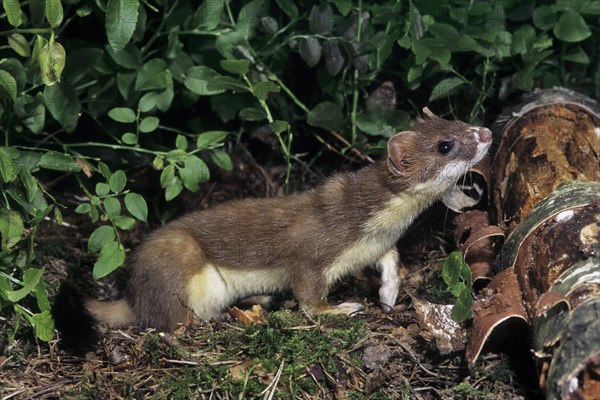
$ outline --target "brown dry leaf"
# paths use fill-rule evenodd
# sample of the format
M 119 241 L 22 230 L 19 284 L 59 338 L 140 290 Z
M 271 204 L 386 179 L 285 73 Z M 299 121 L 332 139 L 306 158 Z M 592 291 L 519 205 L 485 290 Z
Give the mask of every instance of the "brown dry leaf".
M 89 164 L 84 160 L 78 157 L 75 158 L 75 159 L 77 163 L 81 168 L 85 175 L 89 178 L 91 178 L 93 174 Z
M 254 324 L 252 323 L 258 324 L 267 323 L 265 318 L 267 314 L 266 310 L 261 306 L 257 304 L 252 306 L 252 309 L 248 310 L 241 310 L 235 306 L 229 307 L 227 311 L 232 317 L 238 320 L 245 325 Z
M 392 353 L 389 347 L 380 343 L 379 345 L 372 345 L 364 349 L 363 360 L 367 369 L 374 370 L 385 366 L 391 357 Z
M 232 378 L 237 381 L 241 381 L 245 380 L 248 374 L 253 368 L 253 360 L 248 360 L 240 364 L 235 365 L 229 368 L 229 372 Z M 256 364 L 255 368 L 259 366 L 261 364 Z

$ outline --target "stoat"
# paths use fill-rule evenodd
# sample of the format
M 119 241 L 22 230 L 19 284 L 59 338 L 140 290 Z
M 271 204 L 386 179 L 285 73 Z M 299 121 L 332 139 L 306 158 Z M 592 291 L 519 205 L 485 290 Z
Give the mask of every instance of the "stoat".
M 203 320 L 217 317 L 224 308 L 245 297 L 282 291 L 291 288 L 301 308 L 310 313 L 353 313 L 361 309 L 360 303 L 330 304 L 327 300 L 328 291 L 338 279 L 375 264 L 381 271 L 383 284 L 379 291 L 381 306 L 388 312 L 396 301 L 400 283 L 397 271 L 398 255 L 395 244 L 419 214 L 451 190 L 461 176 L 485 156 L 492 141 L 490 129 L 438 118 L 425 107 L 425 117 L 417 121 L 412 128 L 388 139 L 386 158 L 355 172 L 337 174 L 311 190 L 283 197 L 231 201 L 209 209 L 187 214 L 152 232 L 127 260 L 130 275 L 124 297 L 113 302 L 79 298 L 71 285 L 65 285 L 57 299 L 54 309 L 56 324 L 65 341 L 75 347 L 87 340 L 83 324 L 101 322 L 115 326 L 134 325 L 172 331 L 185 320 L 190 309 Z

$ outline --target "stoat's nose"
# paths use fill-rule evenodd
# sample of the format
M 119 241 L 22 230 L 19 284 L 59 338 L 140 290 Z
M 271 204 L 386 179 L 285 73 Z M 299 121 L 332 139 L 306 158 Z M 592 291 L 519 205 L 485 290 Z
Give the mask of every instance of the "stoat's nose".
M 479 140 L 483 143 L 487 143 L 491 141 L 492 139 L 492 133 L 490 129 L 483 127 L 482 126 L 479 130 Z

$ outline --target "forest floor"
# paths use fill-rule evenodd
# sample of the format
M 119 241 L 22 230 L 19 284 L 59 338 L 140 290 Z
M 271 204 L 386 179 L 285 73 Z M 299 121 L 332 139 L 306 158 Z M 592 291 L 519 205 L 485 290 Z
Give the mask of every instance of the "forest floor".
M 174 333 L 164 333 L 148 330 L 102 328 L 102 342 L 95 351 L 79 358 L 66 354 L 55 340 L 48 343 L 36 343 L 22 321 L 0 313 L 0 399 L 208 399 L 235 399 L 250 398 L 283 399 L 537 399 L 541 396 L 534 387 L 535 377 L 521 371 L 530 368 L 508 354 L 485 354 L 473 369 L 467 368 L 463 351 L 441 356 L 434 342 L 419 324 L 412 299 L 420 298 L 443 303 L 450 299 L 440 276 L 443 258 L 454 248 L 443 232 L 451 228 L 447 211 L 442 207 L 435 207 L 421 217 L 399 245 L 404 285 L 392 313 L 383 313 L 377 304 L 378 276 L 371 270 L 343 281 L 330 296 L 330 302 L 357 301 L 365 304 L 364 312 L 355 316 L 308 316 L 298 310 L 291 293 L 276 296 L 270 307 L 258 311 L 257 322 L 244 324 L 232 310 L 219 321 L 193 321 Z M 48 222 L 37 234 L 39 266 L 44 267 L 51 297 L 69 272 L 81 267 L 86 274 L 95 260 L 86 253 L 86 240 L 95 227 L 86 216 L 65 213 L 64 224 Z M 196 194 L 184 195 L 180 205 L 185 210 L 205 208 L 233 198 L 274 196 L 281 193 L 285 167 L 267 167 L 237 161 L 234 172 L 218 174 Z M 93 293 L 101 297 L 114 297 L 119 289 L 118 274 L 91 285 Z M 296 189 L 315 185 L 320 178 L 317 173 L 297 174 L 291 176 Z M 150 227 L 139 227 L 122 238 L 133 249 Z M 71 206 L 78 202 L 73 196 L 57 194 L 60 201 Z

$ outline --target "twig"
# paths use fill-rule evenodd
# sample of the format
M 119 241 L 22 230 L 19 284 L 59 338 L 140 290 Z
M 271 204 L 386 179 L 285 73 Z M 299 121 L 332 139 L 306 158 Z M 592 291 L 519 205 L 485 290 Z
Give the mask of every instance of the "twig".
M 368 161 L 370 163 L 374 163 L 374 160 L 370 157 L 369 156 L 364 154 L 354 146 L 349 143 L 345 138 L 335 131 L 330 131 L 331 134 L 337 139 L 344 144 L 350 148 L 352 152 L 356 154 L 360 159 L 364 161 Z
M 264 399 L 267 400 L 272 400 L 283 370 L 285 360 L 282 360 L 282 361 L 276 374 L 273 380 L 260 394 L 260 395 L 264 395 Z
M 423 366 L 421 363 L 411 350 L 405 345 L 395 338 L 392 337 L 392 340 L 407 353 L 410 359 L 415 363 L 425 372 L 431 376 L 438 378 L 439 378 L 439 375 L 432 372 Z

